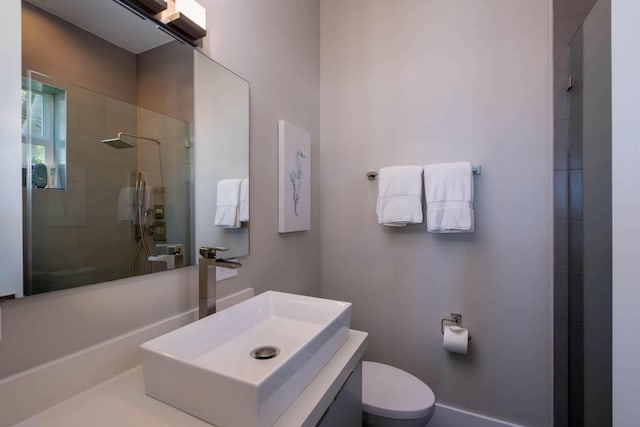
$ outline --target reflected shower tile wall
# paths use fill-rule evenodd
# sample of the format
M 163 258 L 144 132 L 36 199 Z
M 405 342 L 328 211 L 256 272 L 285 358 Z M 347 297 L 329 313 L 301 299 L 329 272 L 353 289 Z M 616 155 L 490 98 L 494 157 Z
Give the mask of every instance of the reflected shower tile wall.
M 189 122 L 193 122 L 193 52 L 177 42 L 173 42 L 156 48 L 138 55 L 137 60 L 138 83 L 137 88 L 137 95 L 138 105 Z
M 568 206 L 568 195 L 569 175 L 567 170 L 556 170 L 554 173 L 554 219 L 557 221 L 565 221 L 569 219 Z
M 585 189 L 583 199 L 585 221 L 602 222 L 604 227 L 609 227 L 611 223 L 611 168 L 595 168 L 593 169 L 585 169 L 583 173 L 583 180 Z
M 54 227 L 50 226 L 49 220 L 41 222 L 33 222 L 33 231 L 34 239 L 32 248 L 33 252 L 48 251 L 53 251 L 58 253 L 72 249 L 77 249 L 79 246 L 80 227 Z
M 152 142 L 140 144 L 141 151 L 138 157 L 138 170 L 145 172 L 149 183 L 156 189 L 154 193 L 154 203 L 163 203 L 165 211 L 166 235 L 166 243 L 183 243 L 185 250 L 185 261 L 189 262 L 191 212 L 190 163 L 190 150 L 184 147 L 189 135 L 189 124 L 181 120 L 143 108 L 138 108 L 138 134 L 162 139 L 159 146 Z M 158 149 L 162 155 L 162 176 L 160 169 L 160 159 Z M 161 185 L 164 185 L 164 192 L 159 192 Z
M 22 6 L 23 31 L 22 36 L 23 68 L 36 70 L 65 81 L 71 81 L 80 86 L 89 88 L 113 97 L 135 103 L 135 74 L 136 60 L 135 55 L 104 40 L 88 32 L 23 1 Z
M 44 250 L 33 251 L 33 270 L 46 273 L 50 273 L 58 271 L 78 268 L 78 266 L 84 265 L 85 255 L 86 255 L 84 250 L 77 247 L 64 249 L 65 257 L 60 257 L 61 248 L 49 247 Z
M 190 232 L 190 209 L 191 193 L 188 191 L 178 191 L 166 193 L 167 207 L 165 214 L 166 222 L 173 225 L 167 231 L 167 240 L 173 242 L 179 241 L 181 239 Z
M 101 190 L 91 191 L 88 196 L 88 216 L 93 220 L 113 223 L 117 216 L 117 206 L 120 190 L 118 187 L 110 190 Z M 120 222 L 115 222 L 116 225 L 123 224 Z
M 173 70 L 155 80 L 138 79 L 138 58 L 34 7 L 27 3 L 23 3 L 25 21 L 23 39 L 23 65 L 25 69 L 34 69 L 56 77 L 67 92 L 67 165 L 68 188 L 64 192 L 34 191 L 33 217 L 36 221 L 34 236 L 34 266 L 47 272 L 96 265 L 101 265 L 95 272 L 95 281 L 104 281 L 128 276 L 131 262 L 137 246 L 131 222 L 116 222 L 118 198 L 122 188 L 132 186 L 137 165 L 135 149 L 116 150 L 101 143 L 102 139 L 113 137 L 120 131 L 138 133 L 138 109 L 134 104 L 158 88 L 165 98 L 160 105 L 168 106 L 168 113 L 191 120 L 193 113 L 192 70 L 187 66 L 193 58 L 185 59 L 184 52 L 192 53 L 190 48 L 183 48 L 183 57 L 176 56 L 179 47 L 169 45 L 163 49 L 155 49 L 158 59 L 176 64 Z M 188 137 L 188 125 L 160 122 L 158 127 L 167 136 L 178 137 L 181 128 Z M 189 230 L 190 217 L 184 201 L 188 196 L 182 195 L 179 202 L 180 210 L 176 215 Z M 165 91 L 156 85 L 163 79 L 179 79 L 183 83 Z M 147 71 L 154 69 L 152 62 L 144 65 L 151 55 L 141 55 L 140 62 Z M 175 162 L 189 165 L 189 154 L 182 148 L 182 156 Z M 168 153 L 164 158 L 168 163 L 178 149 L 167 145 Z M 69 49 L 68 39 L 74 41 L 82 49 Z M 190 181 L 191 171 L 187 170 L 186 184 L 180 186 L 181 191 Z M 185 244 L 189 245 L 190 233 L 186 232 Z M 53 245 L 40 238 L 55 239 Z M 64 81 L 73 81 L 76 86 L 68 86 Z M 169 182 L 174 182 L 170 171 Z M 137 91 L 146 95 L 139 97 Z
M 602 349 L 611 348 L 612 344 L 610 321 L 609 325 L 603 326 L 587 323 L 584 327 L 584 369 L 585 373 L 584 380 L 584 425 L 588 427 L 611 426 L 612 401 L 610 397 L 612 393 L 611 375 L 612 355 L 610 351 L 602 351 Z
M 164 116 L 161 125 L 163 142 L 162 147 L 165 187 L 165 219 L 167 223 L 167 241 L 173 243 L 184 243 L 185 263 L 192 263 L 191 248 L 192 231 L 191 226 L 193 207 L 193 150 L 185 148 L 184 143 L 190 140 L 190 125 L 193 121 L 193 78 L 194 74 L 193 63 L 193 51 L 177 43 L 170 43 L 140 54 L 137 58 L 137 102 L 140 107 L 138 115 L 138 128 L 140 133 L 153 129 L 152 123 L 158 115 L 154 111 L 162 112 Z M 145 163 L 143 167 L 153 169 L 151 164 Z
M 67 190 L 59 192 L 34 191 L 34 256 L 38 253 L 36 265 L 48 271 L 104 264 L 95 272 L 97 282 L 127 276 L 136 247 L 132 224 L 116 222 L 117 206 L 120 189 L 133 185 L 132 177 L 137 165 L 136 150 L 116 150 L 101 143 L 102 138 L 114 137 L 121 131 L 139 134 L 138 119 L 139 110 L 133 103 L 153 98 L 167 113 L 191 121 L 193 114 L 192 70 L 186 65 L 192 62 L 192 50 L 176 43 L 154 50 L 154 54 L 135 56 L 23 2 L 24 33 L 23 38 L 23 67 L 46 73 L 57 78 L 67 92 Z M 167 144 L 163 157 L 170 166 L 167 176 L 167 190 L 184 190 L 190 187 L 192 172 L 190 168 L 181 170 L 177 164 L 190 165 L 190 156 L 183 144 L 189 128 L 182 122 L 172 119 L 168 121 L 160 120 L 154 130 L 161 129 Z M 179 196 L 178 211 L 172 213 L 189 231 L 191 201 L 186 193 Z M 159 184 L 157 163 L 146 166 Z M 72 40 L 82 49 L 69 49 L 67 40 Z M 162 82 L 168 79 L 182 82 L 171 87 Z M 176 65 L 172 67 L 155 67 L 159 61 Z M 176 147 L 169 143 L 169 137 L 175 137 Z M 185 241 L 188 247 L 190 235 L 187 230 Z M 64 81 L 73 81 L 76 86 L 68 86 Z M 55 239 L 53 245 L 43 238 Z M 105 254 L 109 254 L 109 261 L 105 263 Z M 176 55 L 182 46 L 182 55 Z M 144 80 L 140 73 L 147 74 Z
M 556 171 L 568 169 L 569 135 L 569 119 L 563 119 L 554 121 L 554 170 Z
M 567 156 L 568 168 L 572 170 L 581 170 L 583 166 L 584 138 L 585 134 L 584 121 L 582 117 L 574 117 L 568 120 L 568 147 Z
M 569 375 L 564 373 L 558 373 L 557 370 L 554 374 L 554 427 L 569 427 L 568 421 L 569 417 L 568 412 L 568 395 Z
M 583 139 L 583 148 L 584 154 L 583 165 L 585 169 L 602 168 L 611 168 L 611 149 L 610 144 L 602 143 L 611 140 L 612 119 L 610 114 L 591 116 L 583 125 L 584 136 Z
M 127 103 L 111 98 L 106 98 L 104 102 L 103 112 L 104 130 L 106 136 L 102 138 L 115 137 L 118 132 L 123 132 L 135 134 L 137 125 L 137 109 L 136 105 Z
M 136 247 L 130 224 L 121 225 L 116 222 L 117 206 L 120 189 L 129 186 L 130 174 L 135 168 L 135 150 L 116 150 L 101 143 L 102 139 L 115 136 L 119 130 L 135 130 L 136 108 L 121 101 L 107 99 L 102 95 L 85 89 L 73 88 L 68 100 L 69 116 L 77 118 L 67 130 L 68 137 L 67 188 L 63 191 L 48 191 L 46 214 L 46 226 L 34 230 L 33 241 L 34 253 L 41 246 L 56 242 L 56 246 L 63 246 L 65 251 L 49 251 L 44 255 L 46 262 L 38 265 L 34 261 L 34 268 L 41 267 L 44 272 L 51 272 L 97 265 L 93 279 L 100 281 L 129 276 L 115 275 L 105 265 L 105 254 L 109 254 L 109 262 L 130 265 L 132 254 Z M 70 256 L 70 251 L 78 251 L 82 256 Z M 40 211 L 35 204 L 33 210 Z
M 96 267 L 96 271 L 95 275 L 96 281 L 107 281 L 130 276 L 130 269 L 132 260 L 136 249 L 136 245 L 104 244 L 97 246 L 93 246 L 85 249 L 87 253 L 87 260 L 100 260 L 100 262 Z
M 583 147 L 594 145 L 589 138 L 593 133 L 593 121 L 589 120 L 582 124 L 582 104 L 570 104 L 566 84 L 569 73 L 568 60 L 568 49 L 569 43 L 593 6 L 596 0 L 554 0 L 554 101 L 555 105 L 554 158 L 555 217 L 554 240 L 555 261 L 554 266 L 554 322 L 556 334 L 554 341 L 554 426 L 559 427 L 581 424 L 584 420 L 583 413 L 582 395 L 584 388 L 581 375 L 569 375 L 570 355 L 569 320 L 579 322 L 588 306 L 580 303 L 591 296 L 584 284 L 590 280 L 580 271 L 568 272 L 570 265 L 574 269 L 580 266 L 574 249 L 570 252 L 571 244 L 581 244 L 585 237 L 580 221 L 583 217 L 585 205 L 590 207 L 590 199 L 577 187 L 589 182 L 590 177 L 583 175 L 582 167 L 592 161 L 587 154 L 592 152 Z M 579 87 L 571 94 L 581 102 L 582 95 Z M 573 327 L 574 341 L 584 342 Z M 574 56 L 573 61 L 582 61 L 579 57 Z M 581 39 L 573 42 L 580 43 Z

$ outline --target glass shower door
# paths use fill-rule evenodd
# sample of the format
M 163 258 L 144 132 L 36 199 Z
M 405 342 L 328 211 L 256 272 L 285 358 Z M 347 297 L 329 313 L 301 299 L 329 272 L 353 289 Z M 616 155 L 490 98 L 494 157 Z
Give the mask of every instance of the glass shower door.
M 36 193 L 41 189 L 64 190 L 66 186 L 66 150 L 67 128 L 67 91 L 63 82 L 57 81 L 49 76 L 29 70 L 27 76 L 22 79 L 22 161 L 23 213 L 23 246 L 24 280 L 23 295 L 39 294 L 40 278 L 37 271 L 33 269 L 33 241 L 34 219 L 38 222 L 41 218 L 40 212 L 48 208 L 47 199 Z

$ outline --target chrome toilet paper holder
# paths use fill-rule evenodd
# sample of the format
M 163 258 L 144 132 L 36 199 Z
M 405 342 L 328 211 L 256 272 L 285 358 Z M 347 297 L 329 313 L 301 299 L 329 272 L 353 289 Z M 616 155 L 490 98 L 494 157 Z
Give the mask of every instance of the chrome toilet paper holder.
M 441 321 L 441 334 L 444 335 L 444 330 L 445 322 L 453 323 L 454 324 L 458 326 L 462 326 L 462 314 L 458 313 L 451 313 L 451 318 L 442 318 Z M 469 341 L 471 340 L 471 336 L 469 333 L 468 339 Z

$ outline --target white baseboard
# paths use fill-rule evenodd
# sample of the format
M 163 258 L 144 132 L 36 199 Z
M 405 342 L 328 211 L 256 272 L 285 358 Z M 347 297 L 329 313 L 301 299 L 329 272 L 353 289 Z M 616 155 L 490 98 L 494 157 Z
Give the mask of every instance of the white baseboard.
M 441 404 L 436 404 L 436 408 L 432 420 L 428 423 L 428 427 L 522 427 L 522 426 L 500 420 Z
M 217 299 L 216 301 L 217 311 L 223 310 L 245 300 L 254 296 L 254 288 L 248 288 L 222 298 Z
M 197 309 L 193 309 L 78 352 L 0 380 L 0 427 L 11 426 L 90 388 L 95 386 L 140 364 L 139 349 L 140 344 L 168 332 L 190 323 L 197 319 Z M 217 300 L 217 306 L 221 310 L 253 296 L 254 290 L 249 288 Z

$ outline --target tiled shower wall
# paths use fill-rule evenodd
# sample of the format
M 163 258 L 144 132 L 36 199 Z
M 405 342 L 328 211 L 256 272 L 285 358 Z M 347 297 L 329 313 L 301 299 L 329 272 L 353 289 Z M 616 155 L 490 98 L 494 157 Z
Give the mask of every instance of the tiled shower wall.
M 569 1 L 555 0 L 554 46 L 555 148 L 555 230 L 554 367 L 554 426 L 611 426 L 611 143 L 610 6 L 608 1 L 579 0 Z M 567 92 L 567 79 L 570 74 L 575 78 L 575 87 Z

